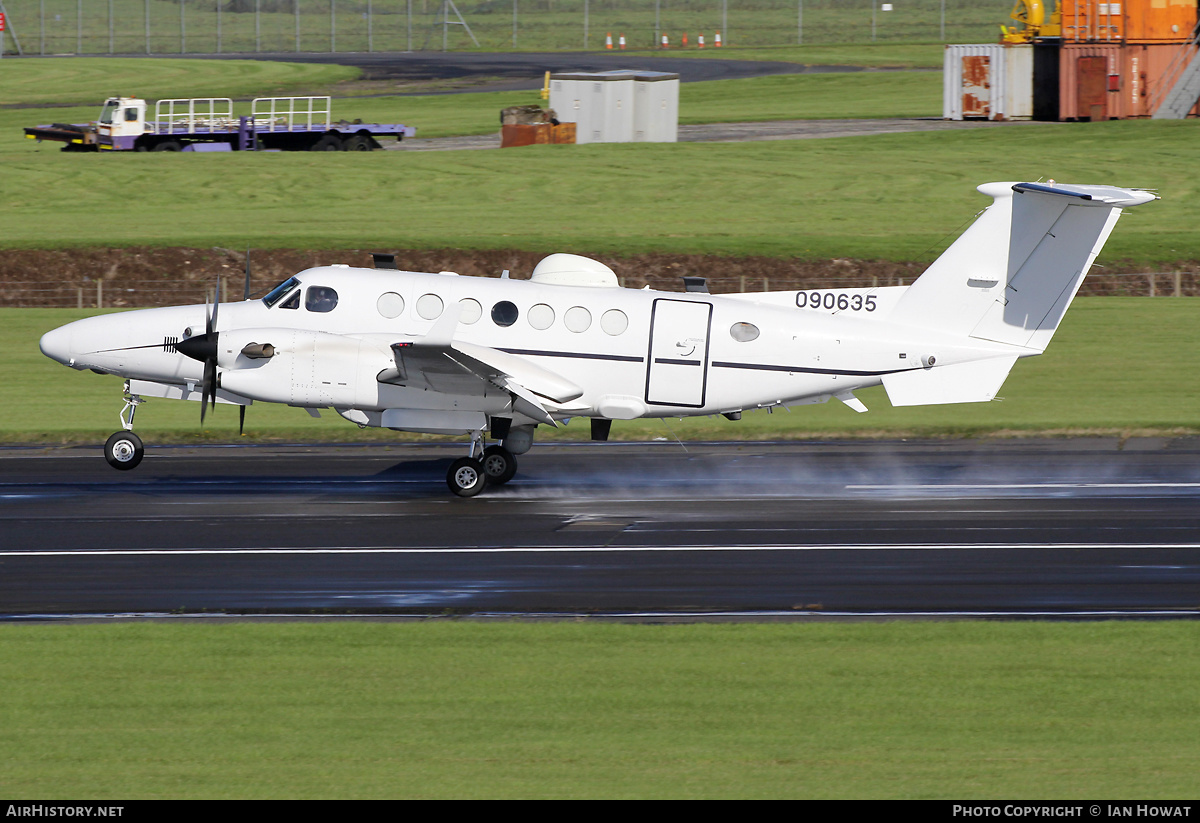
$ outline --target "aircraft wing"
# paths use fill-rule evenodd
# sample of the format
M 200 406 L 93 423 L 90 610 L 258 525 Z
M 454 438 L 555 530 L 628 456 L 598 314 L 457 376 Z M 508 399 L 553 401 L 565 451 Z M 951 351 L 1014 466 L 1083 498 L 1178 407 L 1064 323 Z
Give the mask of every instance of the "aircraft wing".
M 541 422 L 557 426 L 545 406 L 566 403 L 581 396 L 584 390 L 571 381 L 522 357 L 485 346 L 453 341 L 451 335 L 458 318 L 454 316 L 454 324 L 438 322 L 425 337 L 391 344 L 395 365 L 395 369 L 385 369 L 378 377 L 379 381 L 421 388 L 448 394 L 479 396 L 498 388 L 512 395 L 514 410 Z

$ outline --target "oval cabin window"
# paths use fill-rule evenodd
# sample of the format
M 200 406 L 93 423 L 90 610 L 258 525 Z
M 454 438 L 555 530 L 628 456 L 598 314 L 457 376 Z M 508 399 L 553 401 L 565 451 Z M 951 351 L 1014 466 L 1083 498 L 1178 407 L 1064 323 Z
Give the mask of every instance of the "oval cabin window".
M 388 292 L 381 295 L 377 301 L 377 310 L 382 317 L 390 319 L 397 317 L 404 312 L 405 303 L 402 296 L 393 292 Z
M 580 333 L 585 331 L 590 327 L 591 321 L 591 313 L 585 308 L 577 306 L 571 308 L 565 313 L 564 320 L 565 325 L 571 332 Z
M 615 336 L 622 334 L 628 329 L 628 317 L 622 310 L 612 309 L 605 312 L 601 318 L 601 327 L 604 332 L 610 335 Z
M 431 293 L 423 295 L 417 300 L 416 307 L 417 312 L 420 317 L 426 320 L 434 320 L 441 316 L 444 306 L 442 299 L 437 295 Z
M 518 318 L 519 314 L 517 307 L 511 301 L 500 301 L 494 305 L 491 314 L 492 319 L 495 324 L 499 326 L 506 327 L 513 325 Z
M 731 337 L 738 342 L 747 342 L 752 341 L 758 338 L 760 334 L 758 327 L 753 324 L 746 322 L 740 322 L 734 324 L 730 329 Z

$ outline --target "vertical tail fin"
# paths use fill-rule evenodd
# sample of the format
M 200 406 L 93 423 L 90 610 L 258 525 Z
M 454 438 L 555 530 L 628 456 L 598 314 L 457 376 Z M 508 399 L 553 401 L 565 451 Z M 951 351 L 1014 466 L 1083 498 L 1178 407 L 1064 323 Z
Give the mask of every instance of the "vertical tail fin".
M 992 183 L 979 186 L 978 190 L 995 201 L 907 290 L 890 319 L 899 322 L 957 335 L 1044 351 L 1097 254 L 1102 248 L 1123 209 L 1157 199 L 1157 195 L 1145 191 L 1104 186 L 1064 185 L 1027 183 Z

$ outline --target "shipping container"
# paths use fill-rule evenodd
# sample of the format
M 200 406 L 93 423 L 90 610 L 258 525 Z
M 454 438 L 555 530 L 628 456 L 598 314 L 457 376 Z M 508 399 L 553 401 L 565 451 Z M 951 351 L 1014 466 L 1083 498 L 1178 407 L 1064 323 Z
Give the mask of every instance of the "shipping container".
M 1092 120 L 1148 118 L 1160 104 L 1179 74 L 1173 70 L 1195 50 L 1179 44 L 1168 43 L 1146 44 L 1066 44 L 1061 47 L 1059 66 L 1059 120 Z M 1190 114 L 1200 113 L 1200 107 L 1195 107 Z
M 615 70 L 602 72 L 566 72 L 552 74 L 550 78 L 550 104 L 561 122 L 576 123 L 576 142 L 581 143 L 610 142 L 673 142 L 677 140 L 679 86 L 679 74 L 648 71 Z
M 1120 93 L 1120 78 L 1123 60 L 1121 44 L 1064 44 L 1060 51 L 1060 120 L 1073 120 L 1094 121 L 1129 117 L 1127 97 Z
M 1118 2 L 1099 2 L 1095 0 L 1062 0 L 1060 7 L 1062 18 L 1062 38 L 1064 43 L 1155 42 L 1183 42 L 1191 37 L 1197 21 L 1197 0 L 1122 0 Z
M 1033 117 L 1033 82 L 1034 50 L 1032 45 L 960 44 L 946 46 L 944 56 L 943 118 L 954 120 L 973 118 L 997 120 L 1027 120 Z
M 1127 44 L 1123 51 L 1123 62 L 1121 94 L 1126 97 L 1127 117 L 1151 117 L 1162 104 L 1196 52 L 1196 47 L 1190 44 L 1156 43 L 1154 44 Z M 1200 103 L 1189 112 L 1189 116 L 1200 116 Z
M 1060 114 L 1060 43 L 1055 42 L 1038 42 L 1034 44 L 1033 105 L 1033 119 L 1040 121 L 1058 121 Z

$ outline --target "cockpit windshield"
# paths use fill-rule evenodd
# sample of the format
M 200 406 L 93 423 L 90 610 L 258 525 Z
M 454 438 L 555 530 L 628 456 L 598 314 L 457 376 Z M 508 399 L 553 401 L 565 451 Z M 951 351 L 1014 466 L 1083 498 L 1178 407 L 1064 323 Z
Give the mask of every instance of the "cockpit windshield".
M 296 277 L 292 277 L 278 285 L 267 294 L 263 299 L 264 304 L 269 308 L 273 306 L 286 295 L 295 287 L 299 285 L 299 281 Z
M 115 100 L 110 100 L 105 103 L 99 118 L 98 123 L 109 124 L 113 123 L 114 114 L 119 107 L 119 101 Z

